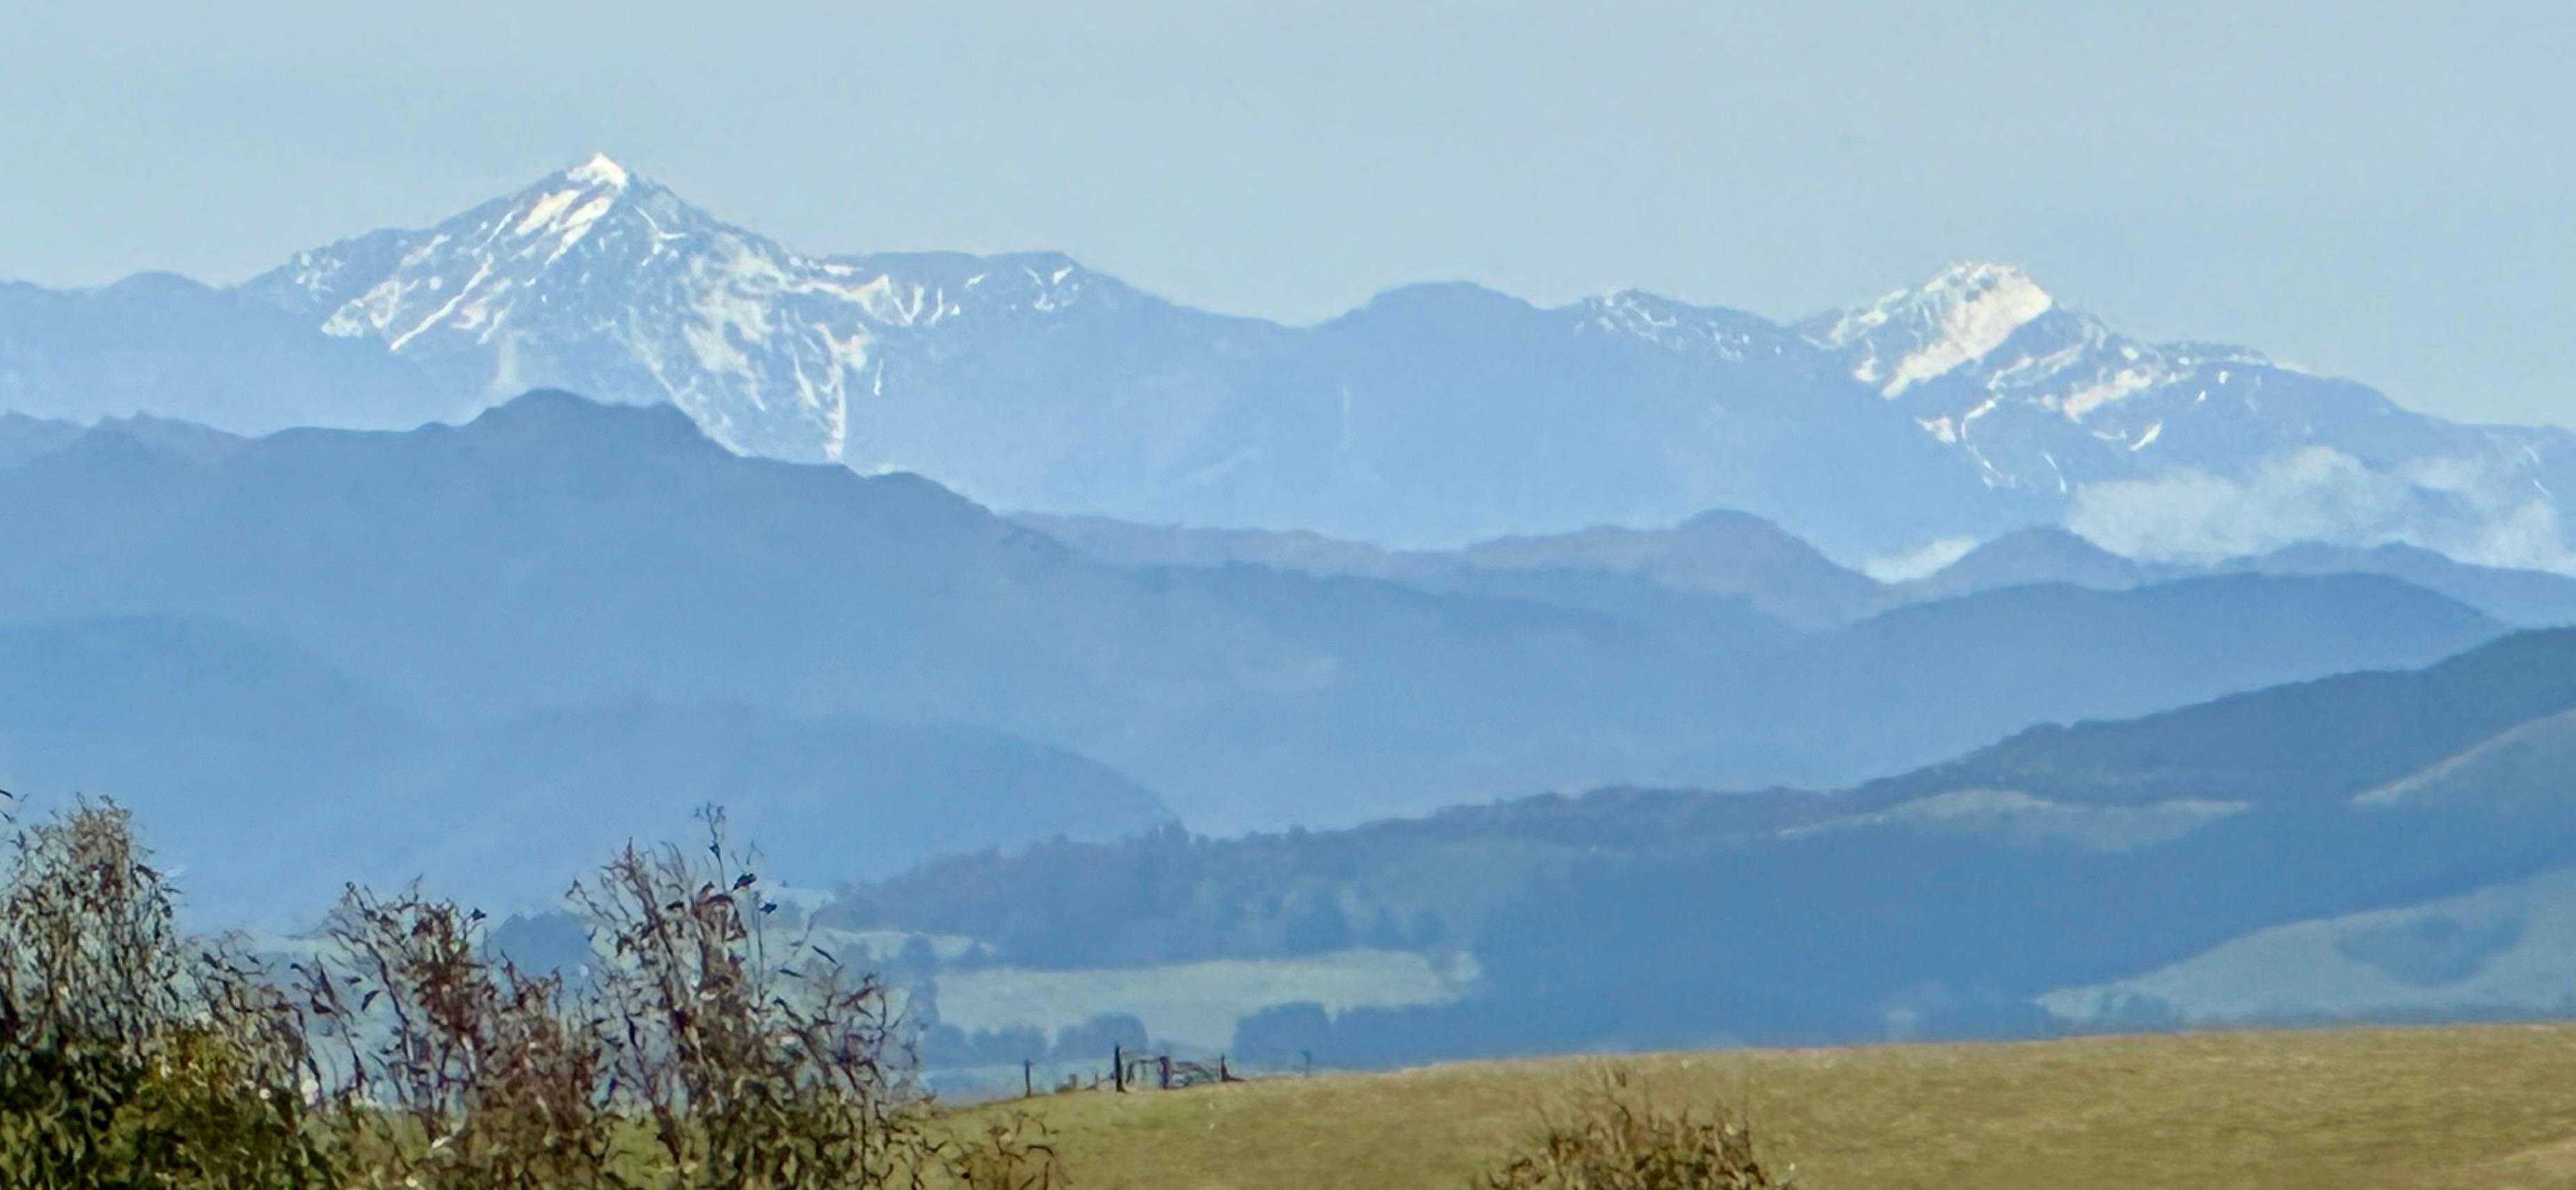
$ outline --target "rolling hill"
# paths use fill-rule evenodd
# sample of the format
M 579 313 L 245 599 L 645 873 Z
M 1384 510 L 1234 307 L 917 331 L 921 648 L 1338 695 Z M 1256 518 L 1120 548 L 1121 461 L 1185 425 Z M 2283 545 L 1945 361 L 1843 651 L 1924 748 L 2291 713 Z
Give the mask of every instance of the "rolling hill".
M 1396 1065 L 1473 1055 L 1928 1037 L 2045 1035 L 2063 1030 L 2245 1020 L 2514 1016 L 2553 1010 L 2576 992 L 2562 955 L 2576 814 L 2563 773 L 2576 746 L 2576 631 L 2523 632 L 2419 671 L 2349 674 L 2282 686 L 2128 721 L 2036 728 L 1953 761 L 1834 794 L 1618 790 L 1499 803 L 1338 831 L 1208 840 L 1171 832 L 1124 844 L 1040 846 L 1021 856 L 950 860 L 854 890 L 833 920 L 984 940 L 998 963 L 1033 970 L 1146 972 L 1216 958 L 1259 963 L 1394 951 L 1476 966 L 1473 985 L 1437 1004 L 1324 1012 L 1289 1000 L 1246 1004 L 1226 1046 L 1248 1059 L 1309 1052 L 1343 1065 Z M 2381 982 L 2329 979 L 2347 967 Z M 2283 962 L 2317 977 L 2284 980 Z

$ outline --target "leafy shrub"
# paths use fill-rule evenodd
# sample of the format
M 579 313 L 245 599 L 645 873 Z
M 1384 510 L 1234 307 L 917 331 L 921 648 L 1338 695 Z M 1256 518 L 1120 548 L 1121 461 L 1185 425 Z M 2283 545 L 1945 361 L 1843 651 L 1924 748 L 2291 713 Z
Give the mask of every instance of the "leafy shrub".
M 490 958 L 481 913 L 411 891 L 389 899 L 352 886 L 326 922 L 318 952 L 280 983 L 229 943 L 188 940 L 176 929 L 172 891 L 133 841 L 129 816 L 111 804 L 87 805 L 14 833 L 0 893 L 0 1187 L 23 1188 L 534 1190 L 557 1187 L 632 1190 L 847 1190 L 887 1186 L 1044 1190 L 1064 1181 L 1051 1146 L 1023 1120 L 964 1137 L 943 1130 L 931 1099 L 914 1084 L 895 1001 L 875 978 L 852 974 L 809 939 L 765 927 L 770 905 L 745 857 L 727 852 L 720 817 L 711 813 L 705 854 L 630 849 L 573 892 L 589 919 L 594 962 L 579 986 Z
M 389 901 L 352 886 L 326 924 L 327 954 L 294 966 L 308 1027 L 331 1063 L 334 1109 L 329 1118 L 336 1151 L 359 1184 L 528 1190 L 622 1185 L 615 1171 L 622 1120 L 603 1077 L 608 1064 L 603 1040 L 574 1015 L 559 976 L 534 977 L 482 958 L 477 913 L 412 892 Z
M 9 817 L 8 863 L 0 878 L 0 1185 L 37 1190 L 129 1186 L 274 1190 L 328 1185 L 326 1165 L 298 1094 L 306 1057 L 291 1005 L 225 944 L 188 941 L 176 930 L 173 892 L 132 838 L 128 814 L 112 804 L 82 804 L 50 821 L 25 828 Z
M 1790 1185 L 1788 1173 L 1773 1175 L 1758 1162 L 1748 1124 L 1721 1111 L 1708 1117 L 1658 1106 L 1635 1088 L 1628 1073 L 1611 1067 L 1598 1072 L 1594 1082 L 1573 1098 L 1567 1110 L 1549 1121 L 1531 1146 L 1477 1183 L 1484 1190 L 1763 1190 Z
M 926 1131 L 922 1094 L 909 1082 L 896 1011 L 885 987 L 872 976 L 854 976 L 807 935 L 783 937 L 761 926 L 767 902 L 747 861 L 726 853 L 720 818 L 713 816 L 702 860 L 671 846 L 655 852 L 627 851 L 574 893 L 607 951 L 592 978 L 594 1004 L 603 1018 L 618 1022 L 622 1034 L 610 1040 L 610 1072 L 650 1119 L 653 1137 L 671 1168 L 708 1185 L 766 1187 L 880 1186 L 915 1182 L 945 1162 L 945 1147 Z

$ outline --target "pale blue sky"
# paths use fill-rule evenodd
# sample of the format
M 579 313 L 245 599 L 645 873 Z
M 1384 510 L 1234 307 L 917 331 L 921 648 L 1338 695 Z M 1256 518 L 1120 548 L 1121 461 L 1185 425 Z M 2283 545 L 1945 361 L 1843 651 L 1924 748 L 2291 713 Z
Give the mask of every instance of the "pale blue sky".
M 0 277 L 82 285 L 153 267 L 229 282 L 309 245 L 381 225 L 427 223 L 601 148 L 719 214 L 812 250 L 1059 248 L 1153 290 L 1220 310 L 1313 320 L 1401 281 L 1466 278 L 1546 302 L 1625 284 L 1788 318 L 1868 298 L 1961 258 L 2017 261 L 2064 299 L 2147 336 L 2238 340 L 2453 416 L 2576 423 L 2566 359 L 2576 315 L 2576 4 L 1678 2 L 957 3 L 806 0 L 731 5 L 485 0 L 409 5 L 235 1 L 13 5 L 0 57 Z

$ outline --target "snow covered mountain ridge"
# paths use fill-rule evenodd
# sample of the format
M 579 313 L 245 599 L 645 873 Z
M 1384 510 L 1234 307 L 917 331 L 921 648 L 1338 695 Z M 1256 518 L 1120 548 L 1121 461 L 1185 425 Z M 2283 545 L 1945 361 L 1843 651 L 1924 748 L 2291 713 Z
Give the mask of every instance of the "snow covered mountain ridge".
M 372 373 L 354 382 L 346 425 L 460 418 L 535 386 L 675 405 L 733 451 L 875 471 L 914 470 L 995 507 L 1176 523 L 1305 530 L 1406 546 L 1605 524 L 1666 525 L 1721 507 L 1769 517 L 1850 562 L 1945 556 L 2017 528 L 2057 523 L 2129 556 L 2216 559 L 2308 540 L 2365 546 L 2402 541 L 2486 564 L 2575 570 L 2554 492 L 2576 489 L 2576 448 L 2556 429 L 2460 426 L 2404 410 L 2365 386 L 2284 369 L 2241 347 L 2144 342 L 2119 333 L 2006 264 L 1963 263 L 1917 286 L 1794 325 L 1627 289 L 1553 309 L 1466 285 L 1409 285 L 1315 327 L 1223 316 L 1161 301 L 1055 253 L 811 255 L 721 220 L 606 156 L 595 156 L 428 228 L 382 230 L 314 249 L 216 298 L 267 313 L 342 354 L 364 343 L 424 382 L 405 388 Z M 0 403 L 193 417 L 244 430 L 335 420 L 304 405 L 263 417 L 252 393 L 211 406 L 185 385 L 134 382 L 126 358 L 35 319 L 0 320 Z M 174 332 L 149 346 L 200 373 L 207 347 Z
M 2231 344 L 2140 342 L 2059 301 L 2017 268 L 1969 263 L 1853 311 L 1811 320 L 1801 329 L 1939 440 L 1960 450 L 1995 489 L 2053 491 L 2063 502 L 2058 519 L 2097 543 L 2133 557 L 2203 561 L 2310 540 L 2362 546 L 2407 543 L 2488 565 L 2576 572 L 2554 496 L 2569 479 L 2571 436 L 2554 428 L 2463 426 L 2407 411 L 2361 384 L 2315 376 Z
M 1048 312 L 1073 302 L 1092 279 L 1066 259 L 1044 256 L 1003 258 L 966 268 L 964 259 L 906 258 L 900 276 L 884 258 L 808 256 L 714 218 L 602 154 L 551 175 L 516 195 L 489 202 L 431 229 L 378 232 L 307 252 L 244 287 L 268 301 L 316 319 L 326 335 L 371 339 L 493 402 L 537 386 L 577 387 L 618 399 L 667 399 L 691 415 L 712 437 L 738 451 L 806 460 L 843 460 L 854 393 L 873 379 L 877 341 L 886 329 L 928 327 L 973 308 Z
M 1970 455 L 1990 485 L 2045 483 L 2067 492 L 2075 482 L 2106 477 L 2102 469 L 2079 462 L 2099 454 L 2076 435 L 2133 452 L 2148 450 L 2161 439 L 2172 402 L 2128 400 L 2190 384 L 2192 405 L 2205 405 L 2211 386 L 2223 388 L 2241 375 L 2283 370 L 2251 349 L 2211 344 L 2151 344 L 2120 335 L 2089 314 L 2064 306 L 2017 267 L 1991 263 L 1954 265 L 1917 288 L 1893 292 L 1862 308 L 1809 321 L 1809 338 L 1847 361 L 1852 376 L 1905 407 L 1926 431 Z

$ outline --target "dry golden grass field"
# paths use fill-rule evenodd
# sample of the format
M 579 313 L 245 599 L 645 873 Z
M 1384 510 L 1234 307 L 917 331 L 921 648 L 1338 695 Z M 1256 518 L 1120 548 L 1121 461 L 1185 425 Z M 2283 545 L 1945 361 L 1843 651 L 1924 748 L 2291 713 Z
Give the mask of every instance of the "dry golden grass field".
M 1662 1105 L 1726 1102 L 1748 1108 L 1767 1163 L 1795 1164 L 1798 1185 L 1813 1190 L 2062 1190 L 2077 1187 L 2303 1190 L 2576 1187 L 2576 1026 L 2467 1026 L 2159 1035 L 2007 1044 L 1957 1044 L 1652 1055 L 1620 1060 Z M 1460 1188 L 1535 1127 L 1543 1110 L 1588 1075 L 1593 1059 L 1447 1065 L 1378 1075 L 1318 1075 L 1164 1093 L 1048 1095 L 1025 1105 L 1048 1126 L 1080 1190 L 1280 1190 Z

